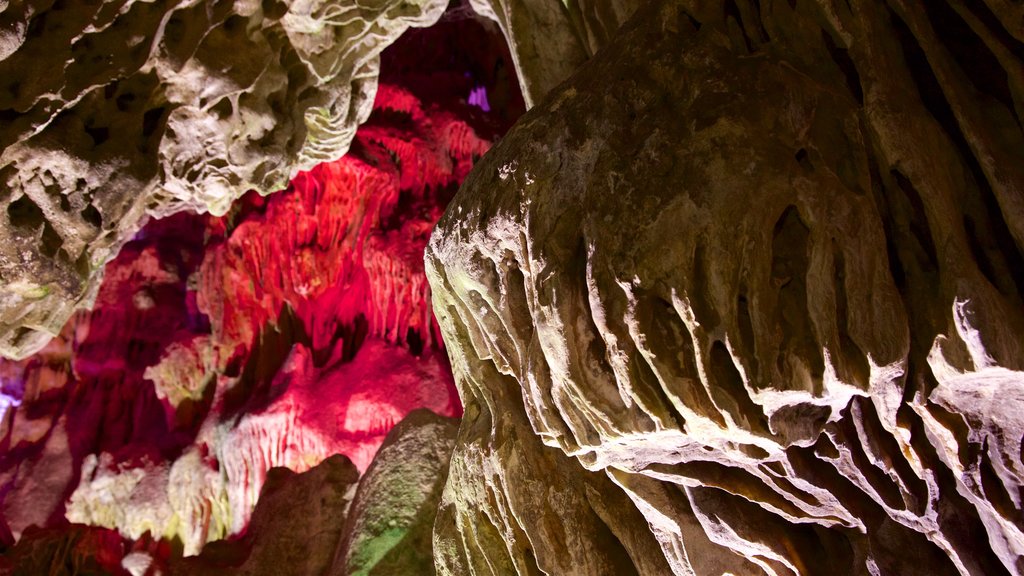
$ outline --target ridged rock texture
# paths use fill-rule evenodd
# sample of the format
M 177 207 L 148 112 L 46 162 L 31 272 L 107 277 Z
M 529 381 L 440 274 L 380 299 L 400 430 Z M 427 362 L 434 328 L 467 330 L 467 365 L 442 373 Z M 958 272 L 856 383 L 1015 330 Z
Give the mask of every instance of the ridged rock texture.
M 0 355 L 21 359 L 37 351 L 62 328 L 76 307 L 92 305 L 104 266 L 149 216 L 164 216 L 184 210 L 225 214 L 232 202 L 251 188 L 267 193 L 283 188 L 297 172 L 345 154 L 358 126 L 368 118 L 376 89 L 380 52 L 409 27 L 432 25 L 446 8 L 443 0 L 385 1 L 369 4 L 340 0 L 176 0 L 161 2 L 134 0 L 17 0 L 0 2 L 0 152 L 0 203 L 5 207 L 0 228 Z
M 1024 432 L 1024 136 L 1024 31 L 1021 6 L 1006 1 L 657 1 L 641 9 L 597 55 L 533 109 L 474 169 L 432 235 L 426 267 L 465 413 L 435 529 L 435 552 L 441 574 L 865 574 L 994 575 L 1024 573 L 1022 436 Z
M 381 83 L 372 113 L 356 134 L 349 155 L 299 174 L 286 189 L 266 197 L 250 191 L 222 217 L 184 213 L 148 222 L 108 266 L 93 311 L 80 311 L 40 353 L 22 361 L 0 361 L 0 562 L 64 550 L 88 558 L 89 542 L 115 543 L 114 559 L 132 564 L 199 554 L 211 540 L 248 538 L 253 530 L 264 532 L 267 543 L 294 537 L 284 527 L 307 521 L 297 501 L 293 518 L 279 518 L 282 534 L 267 525 L 257 530 L 250 521 L 273 468 L 284 467 L 300 474 L 336 454 L 346 455 L 345 469 L 370 478 L 353 505 L 365 510 L 336 562 L 379 574 L 378 566 L 431 563 L 429 546 L 436 502 L 417 501 L 441 489 L 442 444 L 454 438 L 454 424 L 430 424 L 426 444 L 402 440 L 380 464 L 369 466 L 389 431 L 411 411 L 424 408 L 443 416 L 460 416 L 461 407 L 431 307 L 422 254 L 433 225 L 473 164 L 524 109 L 508 66 L 509 57 L 496 25 L 464 15 L 404 36 L 382 55 Z M 404 479 L 379 484 L 380 468 L 397 467 Z M 406 450 L 433 460 L 399 465 Z M 289 474 L 277 471 L 280 489 L 294 495 Z M 243 556 L 260 557 L 262 544 L 249 542 Z M 340 478 L 352 475 L 338 470 L 316 474 Z M 410 532 L 407 539 L 390 522 Z
M 0 557 L 0 574 L 35 576 L 41 574 L 113 574 L 118 576 L 169 575 L 327 575 L 331 576 L 433 574 L 431 531 L 459 421 L 441 417 L 426 410 L 416 410 L 393 428 L 389 433 L 372 465 L 363 477 L 345 456 L 333 455 L 309 470 L 299 474 L 282 467 L 270 469 L 246 533 L 237 539 L 210 543 L 198 556 L 183 558 L 172 553 L 168 544 L 142 539 L 129 545 L 113 530 L 81 526 L 30 531 L 10 551 Z
M 416 410 L 391 430 L 363 478 L 344 456 L 334 455 L 305 473 L 297 474 L 283 468 L 271 469 L 245 536 L 239 540 L 211 543 L 197 557 L 171 561 L 168 573 L 194 576 L 227 574 L 240 575 L 318 574 L 344 576 L 377 575 L 426 575 L 434 574 L 431 535 L 434 517 L 448 470 L 448 459 L 454 446 L 458 420 L 440 417 L 426 410 Z

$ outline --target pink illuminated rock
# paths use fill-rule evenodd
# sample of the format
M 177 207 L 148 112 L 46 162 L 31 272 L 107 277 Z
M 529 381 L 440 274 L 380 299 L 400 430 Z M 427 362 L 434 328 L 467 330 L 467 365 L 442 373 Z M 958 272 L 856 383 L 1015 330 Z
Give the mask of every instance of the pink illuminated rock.
M 356 137 L 359 154 L 299 175 L 289 189 L 266 199 L 251 195 L 225 219 L 199 220 L 191 237 L 204 239 L 202 265 L 167 265 L 155 247 L 139 247 L 129 269 L 113 268 L 100 296 L 96 319 L 115 318 L 122 327 L 152 317 L 158 329 L 132 338 L 146 356 L 144 361 L 94 354 L 75 362 L 92 378 L 114 372 L 131 378 L 161 412 L 143 411 L 169 431 L 192 432 L 168 461 L 143 450 L 127 460 L 115 454 L 86 459 L 83 477 L 70 498 L 67 517 L 75 522 L 118 528 L 126 537 L 139 538 L 147 531 L 160 536 L 181 538 L 186 555 L 197 552 L 206 541 L 242 532 L 271 468 L 284 467 L 302 473 L 334 454 L 346 454 L 362 472 L 393 425 L 412 410 L 424 407 L 451 417 L 462 412 L 430 310 L 421 254 L 449 193 L 488 145 L 470 126 L 450 113 L 424 108 L 412 92 L 383 85 L 375 114 Z M 124 334 L 94 319 L 89 325 L 88 343 L 100 336 L 116 346 Z M 168 309 L 191 322 L 163 321 Z M 166 299 L 179 303 L 170 309 L 156 305 Z M 140 447 L 153 445 L 143 436 Z
M 464 15 L 405 38 L 382 56 L 383 80 L 371 113 L 353 137 L 349 156 L 298 174 L 287 188 L 268 197 L 247 193 L 222 217 L 181 214 L 148 223 L 107 267 L 92 311 L 79 313 L 41 354 L 20 362 L 0 361 L 0 404 L 5 410 L 0 448 L 0 510 L 12 543 L 36 525 L 59 531 L 81 524 L 117 529 L 123 569 L 139 574 L 180 554 L 197 554 L 210 540 L 244 538 L 271 469 L 282 467 L 303 475 L 334 455 L 345 455 L 356 474 L 366 471 L 391 429 L 412 411 L 425 408 L 441 416 L 459 417 L 462 410 L 431 306 L 431 293 L 424 275 L 423 252 L 433 226 L 473 164 L 522 109 L 504 45 L 497 28 Z M 151 550 L 147 542 L 176 541 L 174 551 Z
M 411 91 L 383 85 L 375 114 L 356 137 L 357 154 L 299 175 L 289 189 L 266 199 L 251 195 L 224 219 L 181 215 L 146 228 L 109 267 L 93 312 L 79 315 L 68 330 L 66 351 L 59 361 L 6 365 L 13 376 L 48 388 L 47 417 L 33 424 L 24 418 L 39 406 L 35 387 L 7 417 L 8 434 L 31 458 L 8 452 L 4 477 L 11 488 L 3 505 L 16 536 L 29 524 L 61 524 L 64 513 L 71 522 L 113 527 L 132 540 L 146 535 L 181 538 L 185 553 L 196 553 L 205 542 L 243 531 L 270 469 L 283 466 L 302 473 L 334 454 L 346 454 L 360 471 L 366 469 L 390 428 L 412 410 L 425 407 L 441 415 L 459 416 L 461 408 L 431 310 L 421 253 L 454 188 L 489 144 L 469 124 L 441 108 L 424 106 Z

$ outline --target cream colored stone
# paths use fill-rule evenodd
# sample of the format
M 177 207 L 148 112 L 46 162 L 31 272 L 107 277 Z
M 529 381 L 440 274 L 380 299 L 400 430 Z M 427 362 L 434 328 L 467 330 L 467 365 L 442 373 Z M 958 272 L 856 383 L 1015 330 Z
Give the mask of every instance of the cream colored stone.
M 267 194 L 284 187 L 297 172 L 344 155 L 357 127 L 369 115 L 376 88 L 379 53 L 409 27 L 435 23 L 447 5 L 441 0 L 388 1 L 368 5 L 342 0 L 294 0 L 215 2 L 192 0 L 159 3 L 137 0 L 98 3 L 25 0 L 2 6 L 0 16 L 0 168 L 1 203 L 7 207 L 0 230 L 0 355 L 21 359 L 40 349 L 63 325 L 75 308 L 91 305 L 105 264 L 147 219 L 185 210 L 225 214 L 233 201 L 251 188 Z
M 438 569 L 447 574 L 1019 574 L 1021 562 L 1020 442 L 1024 379 L 1020 212 L 1024 150 L 1021 128 L 1020 55 L 999 49 L 1000 30 L 958 3 L 870 2 L 656 2 L 645 8 L 566 83 L 552 91 L 476 166 L 436 229 L 425 257 L 434 300 L 466 411 L 435 533 Z M 996 67 L 965 66 L 964 44 L 980 59 L 989 51 Z M 524 30 L 513 43 L 543 42 Z

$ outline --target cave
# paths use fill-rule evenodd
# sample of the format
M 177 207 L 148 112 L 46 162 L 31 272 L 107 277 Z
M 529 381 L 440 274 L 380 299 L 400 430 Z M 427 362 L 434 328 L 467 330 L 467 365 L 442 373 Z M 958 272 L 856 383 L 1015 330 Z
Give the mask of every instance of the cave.
M 1022 575 L 1024 560 L 1024 4 L 1009 0 L 384 0 L 0 0 L 0 248 L 0 575 L 499 576 Z

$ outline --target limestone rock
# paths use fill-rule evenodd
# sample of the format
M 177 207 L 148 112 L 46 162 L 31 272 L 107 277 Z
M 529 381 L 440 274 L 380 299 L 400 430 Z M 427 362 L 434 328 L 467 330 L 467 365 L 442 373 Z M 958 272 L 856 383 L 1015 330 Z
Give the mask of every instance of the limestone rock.
M 466 410 L 435 532 L 438 568 L 445 574 L 837 574 L 1020 574 L 1024 565 L 1021 444 L 1024 404 L 1024 257 L 1023 47 L 1018 15 L 1006 3 L 868 1 L 852 2 L 681 1 L 644 6 L 607 46 L 534 109 L 475 167 L 436 229 L 425 257 L 435 305 Z
M 587 0 L 580 2 L 565 2 L 546 0 L 468 0 L 477 13 L 498 23 L 512 52 L 526 105 L 530 107 L 537 103 L 552 89 L 567 78 L 609 40 L 622 23 L 626 21 L 641 3 L 637 0 Z
M 432 529 L 459 421 L 438 416 L 426 410 L 414 411 L 392 429 L 363 478 L 346 457 L 335 455 L 300 475 L 283 468 L 274 468 L 269 473 L 245 535 L 238 540 L 209 543 L 198 557 L 171 560 L 170 574 L 291 575 L 355 575 L 428 574 L 433 573 Z
M 211 574 L 258 575 L 289 574 L 306 575 L 333 573 L 329 572 L 345 523 L 345 516 L 358 480 L 358 472 L 349 460 L 341 455 L 333 455 L 305 473 L 297 474 L 285 468 L 273 468 L 268 475 L 248 529 L 240 540 L 215 542 L 206 546 L 201 555 L 172 562 L 170 573 L 196 575 Z
M 89 305 L 95 296 L 103 267 L 149 216 L 162 216 L 185 209 L 224 214 L 232 201 L 251 188 L 267 193 L 280 189 L 298 172 L 345 153 L 358 125 L 368 117 L 375 94 L 379 52 L 409 27 L 433 24 L 447 5 L 442 0 L 386 1 L 369 5 L 340 0 L 98 1 L 22 0 L 0 3 L 0 185 L 5 213 L 0 235 L 0 355 L 22 358 L 40 349 L 60 329 L 76 307 Z
M 224 217 L 183 213 L 150 222 L 109 262 L 93 311 L 79 312 L 44 352 L 20 362 L 0 361 L 0 398 L 11 404 L 0 429 L 0 509 L 16 540 L 28 526 L 59 527 L 71 522 L 112 528 L 133 542 L 144 536 L 178 542 L 180 554 L 197 555 L 206 543 L 244 533 L 270 468 L 281 466 L 301 474 L 333 454 L 345 454 L 360 471 L 366 470 L 391 428 L 413 409 L 426 408 L 450 417 L 462 411 L 432 313 L 422 254 L 433 226 L 453 192 L 490 143 L 482 134 L 493 132 L 491 119 L 463 101 L 480 79 L 463 76 L 468 58 L 443 62 L 443 79 L 458 78 L 439 87 L 410 77 L 406 88 L 382 83 L 372 117 L 358 129 L 353 154 L 302 173 L 287 190 L 265 198 L 251 192 Z M 393 46 L 401 55 L 428 41 L 413 34 Z M 442 40 L 461 30 L 449 28 Z M 432 70 L 425 61 L 417 71 Z M 501 35 L 484 30 L 484 38 Z
M 458 420 L 439 416 L 424 408 L 412 412 L 391 430 L 360 482 L 347 519 L 344 541 L 338 551 L 335 566 L 346 576 L 414 574 L 425 576 L 434 572 L 432 545 L 433 526 L 445 481 L 458 427 Z

